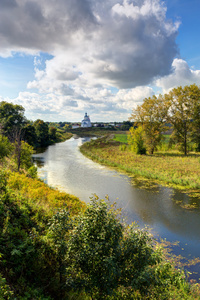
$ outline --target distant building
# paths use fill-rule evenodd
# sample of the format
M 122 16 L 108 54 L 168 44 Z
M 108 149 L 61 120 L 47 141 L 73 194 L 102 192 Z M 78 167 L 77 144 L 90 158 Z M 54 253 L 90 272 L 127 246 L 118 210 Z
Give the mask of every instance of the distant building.
M 88 127 L 92 127 L 92 126 L 89 116 L 87 114 L 86 112 L 84 118 L 81 123 L 81 127 L 86 127 L 84 128 Z
M 75 129 L 80 128 L 80 124 L 76 123 L 78 124 L 72 124 L 72 129 Z

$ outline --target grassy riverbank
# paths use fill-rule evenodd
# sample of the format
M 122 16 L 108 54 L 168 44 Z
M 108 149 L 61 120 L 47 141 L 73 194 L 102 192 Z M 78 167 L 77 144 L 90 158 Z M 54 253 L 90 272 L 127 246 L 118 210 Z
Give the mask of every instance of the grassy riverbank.
M 164 185 L 170 185 L 174 187 L 189 190 L 199 194 L 200 192 L 200 155 L 196 154 L 187 155 L 186 157 L 177 152 L 158 152 L 153 155 L 137 155 L 131 151 L 129 147 L 124 144 L 122 144 L 118 141 L 110 140 L 106 137 L 81 145 L 81 152 L 92 159 L 102 164 L 116 168 L 121 171 L 125 171 L 130 175 L 136 175 L 140 177 L 155 180 Z
M 147 300 L 154 299 L 162 300 L 167 299 L 200 299 L 200 286 L 193 281 L 188 282 L 181 265 L 170 254 L 160 249 L 160 245 L 155 242 L 149 233 L 134 226 L 130 227 L 120 223 L 118 212 L 109 202 L 95 198 L 87 205 L 74 196 L 52 189 L 40 180 L 30 177 L 26 171 L 20 173 L 11 171 L 4 165 L 0 173 L 0 299 L 22 299 L 26 300 L 35 299 L 47 300 L 62 299 L 75 299 L 79 300 L 102 299 L 114 300 L 119 299 Z M 105 140 L 105 144 L 119 145 L 119 142 Z

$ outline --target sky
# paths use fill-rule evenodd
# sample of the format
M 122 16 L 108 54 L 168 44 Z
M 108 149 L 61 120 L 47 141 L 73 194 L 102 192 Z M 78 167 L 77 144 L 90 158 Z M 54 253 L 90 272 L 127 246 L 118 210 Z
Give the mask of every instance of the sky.
M 25 109 L 25 116 L 30 120 L 40 119 L 53 122 L 81 122 L 86 111 L 92 122 L 126 121 L 130 117 L 132 110 L 142 103 L 143 99 L 155 95 L 167 93 L 174 87 L 195 84 L 200 85 L 200 20 L 199 16 L 200 6 L 200 0 L 41 0 L 0 0 L 0 100 L 22 105 Z

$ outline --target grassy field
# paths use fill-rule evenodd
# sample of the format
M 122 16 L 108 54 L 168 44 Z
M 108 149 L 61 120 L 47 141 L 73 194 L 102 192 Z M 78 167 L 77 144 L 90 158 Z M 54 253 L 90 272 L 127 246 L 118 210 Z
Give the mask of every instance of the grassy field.
M 127 134 L 115 134 L 114 139 L 116 141 L 118 141 L 122 143 L 128 144 Z
M 148 178 L 163 184 L 164 185 L 169 185 L 178 188 L 192 190 L 195 196 L 200 192 L 200 154 L 191 154 L 185 157 L 177 151 L 165 152 L 157 152 L 153 155 L 137 155 L 131 151 L 128 145 L 123 145 L 126 147 L 122 147 L 120 141 L 125 140 L 122 134 L 121 138 L 115 136 L 115 140 L 98 139 L 89 143 L 84 144 L 81 148 L 82 153 L 94 160 L 102 164 L 116 168 L 121 171 L 125 171 L 130 175 L 136 175 L 143 178 Z

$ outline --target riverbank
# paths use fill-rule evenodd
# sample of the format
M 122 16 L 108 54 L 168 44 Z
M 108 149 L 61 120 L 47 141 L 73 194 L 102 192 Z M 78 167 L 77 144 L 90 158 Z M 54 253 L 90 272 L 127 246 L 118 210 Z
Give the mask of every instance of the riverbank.
M 120 171 L 126 172 L 130 176 L 137 176 L 137 178 L 153 180 L 163 185 L 181 189 L 184 191 L 190 192 L 191 196 L 200 197 L 200 156 L 193 154 L 186 156 L 176 153 L 164 153 L 158 152 L 153 155 L 137 155 L 131 151 L 127 146 L 111 139 L 105 137 L 83 144 L 80 149 L 83 154 L 95 161 L 108 166 L 116 168 Z
M 115 234 L 114 238 L 119 235 L 117 230 L 112 231 L 112 223 L 103 222 L 96 227 L 95 215 L 101 221 L 103 215 L 99 209 L 98 200 L 91 211 L 91 202 L 87 205 L 80 203 L 76 197 L 64 194 L 50 188 L 39 180 L 28 177 L 22 174 L 12 172 L 8 174 L 6 186 L 2 185 L 4 204 L 0 207 L 3 211 L 1 221 L 2 234 L 0 237 L 4 239 L 1 245 L 5 262 L 2 275 L 13 288 L 15 297 L 23 296 L 28 293 L 29 298 L 38 299 L 57 299 L 59 294 L 60 299 L 74 298 L 79 299 L 90 299 L 89 294 L 85 295 L 83 286 L 83 292 L 70 291 L 64 287 L 71 279 L 76 280 L 80 274 L 82 281 L 89 277 L 84 273 L 80 273 L 79 265 L 77 270 L 73 260 L 77 257 L 80 262 L 80 250 L 84 263 L 83 272 L 91 270 L 91 266 L 85 269 L 85 258 L 94 265 L 99 277 L 99 269 L 96 265 L 97 259 L 100 267 L 109 260 L 102 260 L 102 247 L 99 247 L 99 242 L 103 247 L 111 244 L 107 242 L 111 231 Z M 138 299 L 194 299 L 199 299 L 199 284 L 192 284 L 197 276 L 189 283 L 190 279 L 186 280 L 181 268 L 187 270 L 188 265 L 176 262 L 171 253 L 165 257 L 165 250 L 161 265 L 155 264 L 156 276 L 156 284 L 155 289 L 151 278 L 151 284 L 147 298 L 143 293 L 140 297 L 140 290 L 134 285 L 132 290 L 122 286 L 116 288 L 112 297 L 108 295 L 107 299 L 120 299 L 131 298 L 136 294 Z M 46 150 L 47 156 L 38 155 L 42 161 L 48 158 L 47 164 L 51 174 L 55 170 L 55 174 L 59 173 L 63 178 L 62 165 L 64 170 L 74 182 L 76 180 L 79 188 L 81 184 L 82 173 L 87 178 L 83 184 L 88 190 L 92 184 L 87 175 L 86 164 L 80 161 L 80 157 L 89 164 L 89 174 L 100 187 L 102 183 L 100 176 L 95 177 L 91 167 L 93 163 L 81 155 L 78 146 L 87 139 L 72 139 L 70 141 L 51 146 Z M 149 277 L 148 269 L 152 277 L 153 266 L 146 265 L 144 272 L 139 272 L 139 277 L 134 272 L 135 268 L 130 274 L 126 275 L 126 281 L 133 275 L 137 280 L 142 280 L 141 289 L 145 286 L 144 280 Z M 141 254 L 139 256 L 133 251 L 125 251 L 121 253 L 134 253 L 134 265 L 138 265 L 135 261 L 139 258 L 141 266 L 143 260 Z M 179 222 L 180 212 L 176 215 L 173 207 L 173 218 L 163 222 L 172 224 L 174 218 Z M 181 271 L 176 272 L 174 268 L 170 269 L 167 267 L 172 265 L 171 258 Z M 138 250 L 140 243 L 134 233 L 134 248 Z M 120 240 L 120 245 L 126 245 L 130 249 L 129 239 L 125 233 L 125 244 Z M 110 180 L 106 190 L 116 189 L 117 183 L 112 185 Z M 106 248 L 105 253 L 113 256 L 116 247 L 110 250 Z M 72 249 L 69 243 L 73 242 L 77 233 L 78 241 Z M 126 203 L 126 187 L 119 198 L 125 198 Z M 87 240 L 93 249 L 97 245 L 94 251 L 88 251 Z M 98 282 L 102 279 L 94 280 L 97 273 L 93 273 L 91 278 L 94 282 Z M 192 218 L 187 218 L 188 214 L 184 214 L 188 224 Z M 177 286 L 175 277 L 182 281 Z M 72 171 L 77 168 L 80 177 Z M 107 270 L 101 276 L 110 276 Z M 137 203 L 142 202 L 141 192 Z M 80 220 L 80 227 L 76 228 L 78 220 Z M 149 257 L 145 252 L 145 263 Z M 136 234 L 141 231 L 136 226 Z M 86 255 L 94 255 L 90 260 Z M 69 185 L 70 181 L 65 178 L 65 182 Z M 51 164 L 53 159 L 55 163 L 55 168 Z M 13 271 L 8 274 L 4 269 Z M 54 175 L 52 183 L 57 181 Z M 109 235 L 105 234 L 105 225 Z M 116 141 L 109 142 L 115 146 Z M 193 219 L 194 215 L 187 211 Z M 91 218 L 87 217 L 90 210 Z M 88 226 L 88 219 L 92 222 Z M 122 229 L 127 226 L 123 223 Z M 79 244 L 79 253 L 76 249 Z M 68 167 L 64 164 L 67 160 Z M 0 182 L 3 183 L 4 175 Z M 85 229 L 89 229 L 88 235 Z M 164 283 L 164 289 L 160 290 Z M 99 200 L 100 204 L 105 202 Z M 199 227 L 197 222 L 195 228 Z M 102 243 L 104 237 L 106 242 Z M 122 264 L 118 264 L 121 269 Z M 86 212 L 83 216 L 82 211 Z M 146 243 L 149 245 L 150 240 Z M 154 293 L 158 294 L 157 298 Z

